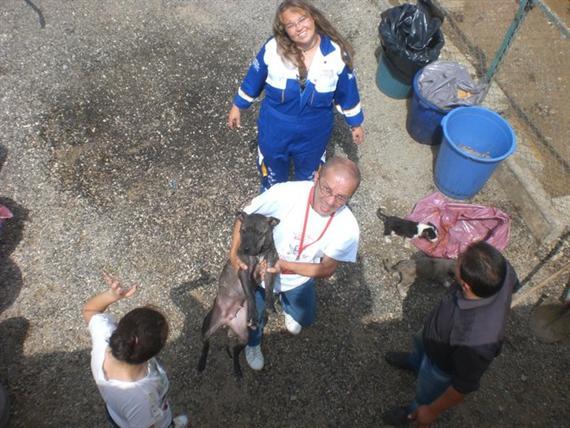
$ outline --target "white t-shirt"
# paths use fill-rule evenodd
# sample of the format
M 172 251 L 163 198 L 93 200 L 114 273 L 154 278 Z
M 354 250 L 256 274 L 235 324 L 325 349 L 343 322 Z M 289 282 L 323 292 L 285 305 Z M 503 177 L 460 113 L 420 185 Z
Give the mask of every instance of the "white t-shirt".
M 281 221 L 274 229 L 273 235 L 279 257 L 285 260 L 310 263 L 319 263 L 325 255 L 338 261 L 345 262 L 355 262 L 359 240 L 359 228 L 357 222 L 349 208 L 345 206 L 337 210 L 329 226 L 325 229 L 330 216 L 322 216 L 310 207 L 304 241 L 305 248 L 297 260 L 309 194 L 314 184 L 312 181 L 296 181 L 277 184 L 255 198 L 243 209 L 247 214 L 256 213 L 277 218 Z M 276 277 L 275 284 L 275 292 L 288 291 L 308 281 L 308 277 L 295 274 L 281 274 Z M 324 235 L 318 239 L 324 229 Z
M 112 333 L 116 328 L 116 323 L 110 315 L 104 314 L 96 314 L 91 319 L 88 326 L 92 339 L 91 368 L 93 376 L 102 397 L 106 404 L 109 413 L 115 422 L 122 428 L 147 428 L 153 425 L 160 428 L 168 427 L 172 419 L 171 411 L 166 397 L 169 389 L 169 382 L 165 372 L 155 359 L 149 360 L 149 368 L 147 376 L 137 381 L 126 381 L 107 379 L 103 370 L 103 364 L 108 347 L 108 342 Z

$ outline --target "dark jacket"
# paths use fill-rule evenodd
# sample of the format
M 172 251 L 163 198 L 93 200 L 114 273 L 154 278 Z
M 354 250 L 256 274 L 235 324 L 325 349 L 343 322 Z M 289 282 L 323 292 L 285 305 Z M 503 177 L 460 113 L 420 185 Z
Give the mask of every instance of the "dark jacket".
M 499 291 L 491 297 L 474 300 L 466 299 L 459 284 L 454 282 L 449 291 L 427 317 L 424 324 L 423 335 L 423 342 L 426 354 L 435 365 L 452 376 L 452 385 L 457 391 L 466 394 L 478 389 L 481 377 L 495 357 L 499 355 L 502 347 L 506 324 L 510 309 L 512 294 L 518 280 L 512 266 L 508 264 L 506 277 Z

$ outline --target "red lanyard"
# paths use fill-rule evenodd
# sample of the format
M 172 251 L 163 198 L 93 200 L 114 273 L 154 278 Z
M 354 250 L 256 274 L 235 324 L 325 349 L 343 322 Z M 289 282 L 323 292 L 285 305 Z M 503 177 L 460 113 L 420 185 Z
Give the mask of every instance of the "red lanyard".
M 332 213 L 329 218 L 321 233 L 316 240 L 304 246 L 304 241 L 307 227 L 310 210 L 310 204 L 314 194 L 316 183 L 311 189 L 308 197 L 305 216 L 303 226 L 300 242 L 297 258 L 298 261 L 302 253 L 307 247 L 314 244 L 322 238 L 331 223 L 335 213 Z

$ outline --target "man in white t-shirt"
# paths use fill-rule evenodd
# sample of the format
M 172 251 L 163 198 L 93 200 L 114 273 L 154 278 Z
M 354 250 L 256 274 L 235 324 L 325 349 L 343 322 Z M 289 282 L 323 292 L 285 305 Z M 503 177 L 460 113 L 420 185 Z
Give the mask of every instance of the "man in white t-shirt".
M 313 324 L 316 316 L 315 278 L 329 278 L 338 267 L 339 262 L 355 262 L 359 240 L 359 228 L 356 220 L 346 204 L 359 186 L 361 178 L 359 169 L 355 163 L 343 157 L 333 157 L 317 172 L 313 181 L 303 181 L 280 183 L 253 199 L 244 209 L 247 214 L 256 213 L 277 218 L 281 221 L 274 229 L 274 240 L 280 259 L 272 270 L 277 273 L 274 290 L 278 293 L 283 307 L 286 329 L 293 334 L 299 334 L 302 328 Z M 245 352 L 248 365 L 255 370 L 262 370 L 264 362 L 261 346 L 264 322 L 264 290 L 259 287 L 255 294 L 259 320 L 258 328 L 251 332 Z M 247 269 L 236 253 L 240 244 L 240 229 L 241 221 L 237 218 L 233 232 L 230 259 L 235 269 Z

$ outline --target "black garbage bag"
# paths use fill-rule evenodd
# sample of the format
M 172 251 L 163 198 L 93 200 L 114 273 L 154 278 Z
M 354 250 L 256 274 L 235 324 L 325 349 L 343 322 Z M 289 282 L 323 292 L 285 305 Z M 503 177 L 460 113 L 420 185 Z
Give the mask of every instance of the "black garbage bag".
M 440 29 L 444 19 L 443 13 L 429 0 L 417 0 L 417 5 L 406 4 L 388 9 L 381 14 L 381 21 L 379 25 L 379 33 L 383 49 L 388 63 L 400 76 L 403 80 L 411 82 L 416 72 L 421 68 L 437 59 L 444 44 L 444 36 Z

